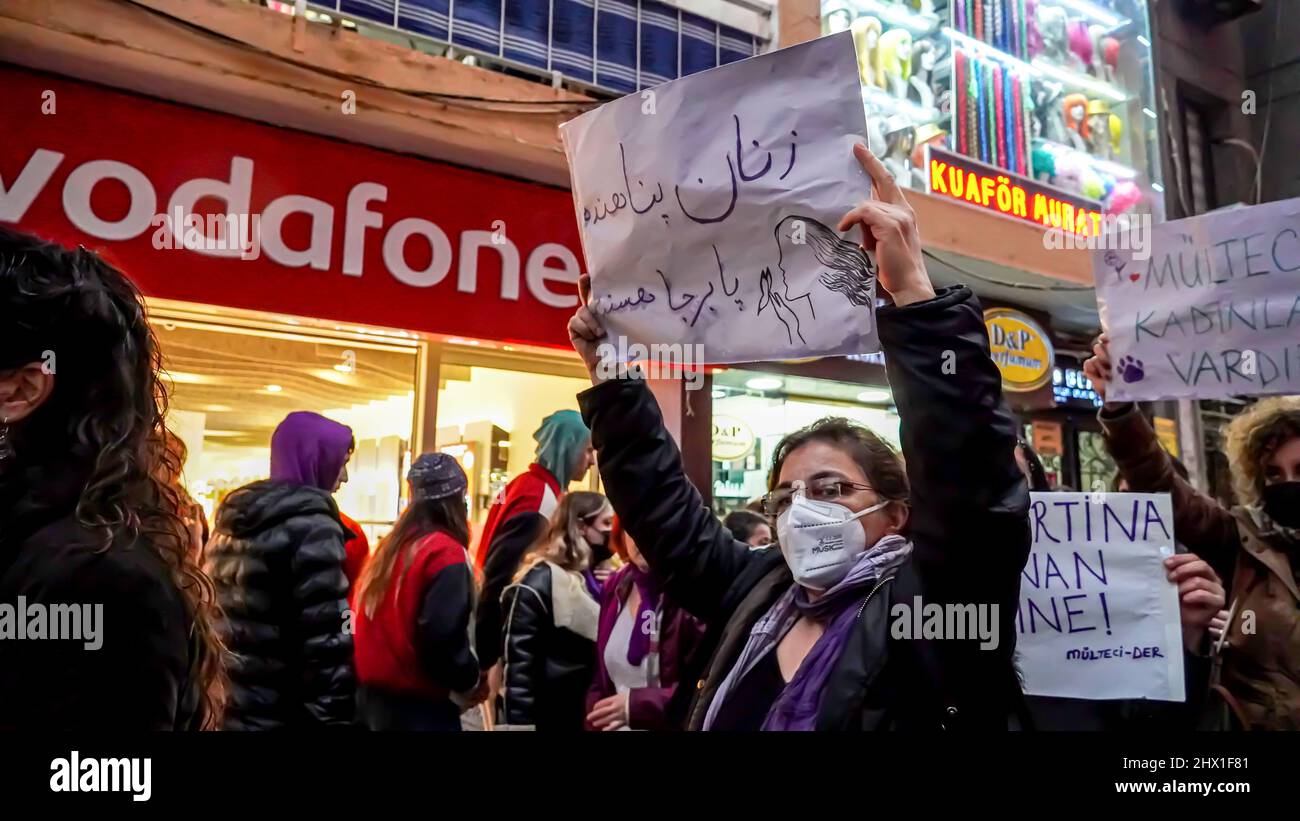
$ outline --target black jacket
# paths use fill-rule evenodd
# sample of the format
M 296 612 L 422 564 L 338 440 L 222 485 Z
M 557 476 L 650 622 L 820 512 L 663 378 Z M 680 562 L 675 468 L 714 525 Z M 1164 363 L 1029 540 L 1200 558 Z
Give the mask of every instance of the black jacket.
M 514 725 L 534 725 L 538 731 L 583 731 L 585 715 L 585 697 L 595 672 L 595 640 L 555 625 L 551 569 L 547 563 L 537 563 L 519 582 L 506 588 L 502 603 L 505 616 L 503 703 L 501 713 L 503 723 Z
M 1015 424 L 1003 401 L 999 372 L 991 360 L 980 306 L 968 288 L 956 286 L 921 304 L 883 308 L 876 314 L 888 375 L 901 420 L 901 443 L 911 488 L 908 535 L 915 545 L 910 560 L 884 579 L 867 601 L 821 698 L 817 729 L 944 728 L 1004 729 L 1024 722 L 1023 701 L 1013 663 L 1020 572 L 1029 553 L 1028 488 L 1014 461 Z M 607 496 L 668 594 L 711 627 L 694 659 L 696 686 L 678 688 L 678 696 L 693 697 L 686 726 L 699 729 L 711 697 L 736 660 L 753 625 L 793 582 L 779 550 L 754 551 L 731 536 L 705 506 L 683 472 L 679 454 L 648 388 L 638 380 L 614 380 L 588 390 L 578 397 L 596 449 Z M 891 639 L 892 605 L 912 605 L 916 595 L 926 604 L 997 605 L 999 642 L 995 650 L 980 650 L 978 640 L 914 641 Z
M 231 684 L 225 722 L 226 729 L 269 729 L 352 723 L 355 685 L 347 602 L 348 582 L 343 569 L 348 531 L 339 519 L 336 505 L 329 493 L 311 487 L 260 480 L 230 493 L 217 513 L 214 533 L 205 550 L 205 569 L 212 578 L 225 614 L 224 636 L 231 654 L 228 665 Z
M 475 634 L 476 654 L 483 670 L 490 668 L 502 658 L 503 618 L 501 602 L 502 594 L 519 568 L 520 562 L 530 546 L 544 534 L 548 525 L 547 517 L 535 511 L 525 511 L 505 520 L 497 528 L 490 545 L 484 547 L 489 551 L 483 568 L 484 579 L 475 614 Z
M 115 541 L 105 549 L 102 536 L 78 523 L 74 510 L 89 472 L 74 467 L 32 468 L 0 484 L 0 606 L 16 617 L 20 602 L 28 612 L 55 613 L 52 607 L 74 605 L 91 618 L 80 623 L 82 640 L 33 640 L 34 624 L 27 620 L 26 639 L 0 632 L 0 729 L 79 730 L 199 729 L 200 683 L 197 674 L 198 648 L 191 639 L 192 616 L 168 569 L 144 538 Z

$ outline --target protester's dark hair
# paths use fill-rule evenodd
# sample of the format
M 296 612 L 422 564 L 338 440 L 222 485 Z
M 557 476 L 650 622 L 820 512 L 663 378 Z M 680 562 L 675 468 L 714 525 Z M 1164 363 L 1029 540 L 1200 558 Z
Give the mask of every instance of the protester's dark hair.
M 198 686 L 203 690 L 199 717 L 204 728 L 218 727 L 224 699 L 223 649 L 215 627 L 219 612 L 213 587 L 190 549 L 190 536 L 179 514 L 184 503 L 168 476 L 180 475 L 177 450 L 166 446 L 167 391 L 160 378 L 161 356 L 139 293 L 125 275 L 85 248 L 73 250 L 0 226 L 0 373 L 42 360 L 54 364 L 54 387 L 48 399 L 13 433 L 19 466 L 64 462 L 83 465 L 88 475 L 74 511 L 79 523 L 100 536 L 100 550 L 138 542 L 156 553 L 166 566 L 190 613 L 198 652 Z
M 763 515 L 742 509 L 738 509 L 728 514 L 723 521 L 723 525 L 729 530 L 736 540 L 747 543 L 754 532 L 760 525 L 770 525 L 768 519 Z
M 1028 477 L 1029 489 L 1033 491 L 1044 492 L 1052 489 L 1045 469 L 1040 458 L 1033 447 L 1025 440 L 1021 439 L 1017 441 L 1016 446 L 1020 451 L 1028 468 Z
M 806 444 L 816 441 L 824 442 L 847 452 L 863 471 L 870 485 L 881 499 L 906 505 L 909 497 L 909 485 L 903 461 L 891 444 L 864 426 L 842 417 L 826 417 L 784 437 L 775 448 L 768 484 L 769 491 L 775 490 L 784 461 L 793 451 Z
M 454 495 L 436 499 L 418 499 L 411 502 L 379 545 L 367 563 L 357 583 L 357 602 L 368 618 L 372 618 L 394 578 L 400 579 L 414 557 L 413 546 L 420 540 L 436 532 L 442 532 L 464 547 L 469 544 L 469 531 L 464 494 Z M 400 571 L 396 569 L 400 558 L 402 565 Z

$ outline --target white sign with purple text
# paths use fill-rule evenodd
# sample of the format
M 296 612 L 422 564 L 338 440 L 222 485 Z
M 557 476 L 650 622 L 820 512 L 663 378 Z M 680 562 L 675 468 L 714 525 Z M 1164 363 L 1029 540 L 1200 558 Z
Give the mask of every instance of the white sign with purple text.
M 1032 549 L 1022 575 L 1017 621 L 1017 654 L 1026 694 L 1091 699 L 1124 699 L 1185 700 L 1182 641 L 1177 587 L 1168 580 L 1162 560 L 1176 552 L 1169 494 L 1051 492 L 1031 494 Z
M 1149 255 L 1129 250 L 1094 250 L 1094 274 L 1102 323 L 1110 336 L 1110 353 L 1115 371 L 1107 397 L 1116 400 L 1151 400 L 1182 397 L 1219 398 L 1228 396 L 1300 393 L 1300 198 L 1202 215 L 1156 225 L 1149 233 Z
M 835 230 L 841 215 L 870 195 L 870 180 L 852 154 L 852 145 L 865 142 L 865 115 L 852 35 L 843 32 L 688 76 L 612 101 L 561 126 L 580 235 L 592 284 L 592 306 L 609 331 L 653 352 L 677 345 L 696 345 L 705 363 L 725 363 L 864 353 L 879 350 L 875 324 L 876 265 L 856 238 Z

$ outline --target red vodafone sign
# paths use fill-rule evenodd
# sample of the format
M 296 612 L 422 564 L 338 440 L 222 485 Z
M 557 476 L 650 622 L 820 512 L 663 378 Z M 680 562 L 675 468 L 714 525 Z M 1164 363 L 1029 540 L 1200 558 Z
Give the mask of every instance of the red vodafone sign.
M 448 334 L 567 346 L 566 321 L 576 303 L 581 254 L 570 193 L 137 96 L 46 74 L 0 67 L 0 122 L 5 124 L 0 147 L 0 220 L 56 240 L 97 249 L 130 275 L 147 295 Z

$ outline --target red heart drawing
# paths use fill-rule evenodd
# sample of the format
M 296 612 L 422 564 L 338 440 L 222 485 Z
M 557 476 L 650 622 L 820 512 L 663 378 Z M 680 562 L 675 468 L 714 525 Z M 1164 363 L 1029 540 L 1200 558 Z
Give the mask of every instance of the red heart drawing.
M 1135 282 L 1139 280 L 1141 274 L 1135 273 L 1129 275 L 1131 281 Z

